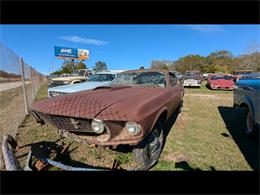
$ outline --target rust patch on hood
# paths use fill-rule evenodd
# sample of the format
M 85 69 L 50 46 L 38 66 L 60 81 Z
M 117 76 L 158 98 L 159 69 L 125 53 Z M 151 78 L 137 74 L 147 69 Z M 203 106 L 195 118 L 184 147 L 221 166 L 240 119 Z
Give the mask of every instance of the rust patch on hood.
M 118 105 L 122 105 L 120 104 L 117 105 L 117 110 L 109 111 L 99 117 L 101 119 L 104 117 L 113 120 L 122 120 L 131 119 L 135 116 L 129 116 L 127 113 L 131 110 L 135 110 L 134 107 L 144 103 L 150 98 L 160 94 L 168 89 L 163 88 L 156 88 L 134 87 L 118 87 L 113 87 L 105 89 L 88 90 L 70 94 L 39 101 L 33 104 L 32 109 L 38 112 L 54 115 L 75 117 L 82 118 L 94 118 L 105 110 L 113 105 L 118 103 L 122 101 L 125 101 L 129 104 L 122 107 Z M 119 113 L 124 113 L 123 115 Z M 123 112 L 120 111 L 123 109 Z

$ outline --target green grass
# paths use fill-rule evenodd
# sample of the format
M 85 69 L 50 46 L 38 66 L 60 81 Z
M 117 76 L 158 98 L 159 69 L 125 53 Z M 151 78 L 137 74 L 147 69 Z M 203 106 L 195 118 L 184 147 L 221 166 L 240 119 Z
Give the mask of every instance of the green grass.
M 177 171 L 188 170 L 252 170 L 257 168 L 256 164 L 259 163 L 257 156 L 260 156 L 257 152 L 258 144 L 243 134 L 244 120 L 242 111 L 233 109 L 232 92 L 226 91 L 211 91 L 204 86 L 199 89 L 195 89 L 185 88 L 186 94 L 184 98 L 184 106 L 181 113 L 172 127 L 167 137 L 165 146 L 161 156 L 158 162 L 151 170 L 173 170 Z M 126 151 L 106 149 L 98 147 L 92 147 L 87 144 L 82 144 L 73 142 L 69 150 L 73 150 L 69 154 L 65 162 L 70 164 L 79 166 L 85 163 L 101 167 L 111 167 L 115 159 L 120 162 L 121 167 L 128 169 L 134 168 L 136 164 L 133 160 L 132 155 L 130 151 Z M 19 146 L 42 141 L 49 141 L 53 142 L 59 139 L 59 136 L 54 128 L 49 125 L 42 125 L 36 124 L 32 117 L 28 116 L 24 122 L 24 126 L 19 128 L 17 138 Z M 47 86 L 45 83 L 40 90 L 36 99 L 39 100 L 47 97 Z M 17 155 L 25 155 L 29 149 L 27 146 L 18 151 Z M 20 162 L 25 163 L 26 156 L 19 158 Z M 68 144 L 72 140 L 64 139 L 63 141 Z M 59 140 L 57 144 L 62 143 Z
M 48 81 L 47 81 L 43 83 L 39 90 L 35 99 L 35 100 L 39 100 L 44 99 L 48 97 Z

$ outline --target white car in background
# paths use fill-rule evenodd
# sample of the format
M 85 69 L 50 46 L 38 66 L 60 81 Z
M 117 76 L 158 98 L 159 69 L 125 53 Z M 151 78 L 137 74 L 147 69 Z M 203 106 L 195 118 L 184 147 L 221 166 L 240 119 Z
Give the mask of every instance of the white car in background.
M 200 87 L 202 82 L 202 79 L 200 71 L 186 71 L 184 75 L 184 76 L 183 80 L 184 78 L 183 85 L 185 87 Z
M 86 82 L 70 85 L 66 85 L 55 87 L 49 88 L 48 91 L 48 96 L 51 97 L 57 96 L 70 93 L 86 90 L 93 89 L 100 86 L 105 86 L 110 85 L 112 81 L 118 74 L 119 73 L 114 71 L 112 72 L 101 72 L 95 73 L 95 74 L 90 76 Z

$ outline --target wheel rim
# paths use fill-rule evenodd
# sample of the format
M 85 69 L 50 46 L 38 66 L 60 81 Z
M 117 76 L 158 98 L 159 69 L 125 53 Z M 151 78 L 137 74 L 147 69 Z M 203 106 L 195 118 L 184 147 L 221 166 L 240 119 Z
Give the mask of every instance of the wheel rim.
M 162 133 L 158 133 L 160 132 L 156 129 L 151 133 L 149 141 L 149 155 L 151 159 L 157 159 L 160 153 L 160 152 L 162 145 L 162 140 L 163 142 L 162 137 L 163 139 Z
M 248 112 L 247 117 L 247 129 L 248 133 L 251 133 L 253 131 L 254 123 L 253 118 L 251 112 Z

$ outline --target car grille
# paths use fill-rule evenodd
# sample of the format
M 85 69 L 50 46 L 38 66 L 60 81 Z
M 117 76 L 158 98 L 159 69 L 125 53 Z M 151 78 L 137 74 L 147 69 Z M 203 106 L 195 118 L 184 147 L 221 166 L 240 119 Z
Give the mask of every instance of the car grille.
M 56 85 L 63 85 L 63 81 L 61 80 L 53 80 L 53 84 Z
M 91 127 L 91 120 L 89 119 L 81 119 L 69 117 L 59 116 L 52 115 L 46 114 L 41 113 L 37 112 L 37 115 L 46 122 L 51 124 L 56 128 L 60 130 L 72 131 L 77 132 L 93 132 L 92 128 Z

